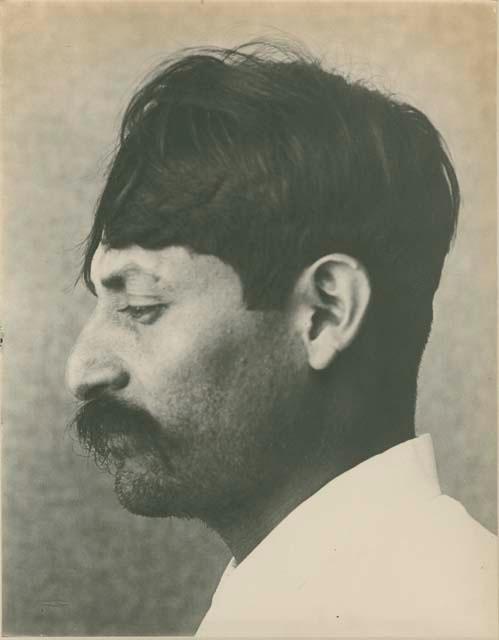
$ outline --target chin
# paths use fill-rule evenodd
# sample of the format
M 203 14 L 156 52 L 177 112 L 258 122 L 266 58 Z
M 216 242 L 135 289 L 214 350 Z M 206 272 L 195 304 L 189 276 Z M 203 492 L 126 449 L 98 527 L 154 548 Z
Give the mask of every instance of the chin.
M 117 472 L 115 476 L 115 492 L 119 502 L 127 511 L 135 515 L 153 518 L 179 517 L 184 518 L 196 517 L 187 506 L 190 501 L 179 495 L 178 489 L 164 474 L 160 477 L 156 474 L 146 470 L 130 469 L 125 463 Z

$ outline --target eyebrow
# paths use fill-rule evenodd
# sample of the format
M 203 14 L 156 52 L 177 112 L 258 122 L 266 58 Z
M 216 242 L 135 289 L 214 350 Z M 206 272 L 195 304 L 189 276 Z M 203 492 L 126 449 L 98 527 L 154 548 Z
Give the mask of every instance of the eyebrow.
M 116 291 L 121 291 L 126 288 L 127 279 L 134 276 L 144 277 L 150 279 L 155 283 L 159 282 L 161 278 L 156 274 L 150 271 L 141 268 L 133 264 L 129 264 L 113 272 L 100 280 L 102 286 L 109 290 Z M 95 290 L 95 284 L 91 279 L 92 288 Z

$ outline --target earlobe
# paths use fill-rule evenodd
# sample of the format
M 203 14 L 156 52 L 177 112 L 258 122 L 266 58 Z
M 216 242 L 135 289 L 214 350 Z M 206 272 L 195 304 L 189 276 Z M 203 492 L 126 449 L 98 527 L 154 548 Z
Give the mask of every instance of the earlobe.
M 349 256 L 341 254 L 331 254 L 320 259 L 305 271 L 299 280 L 296 291 L 300 301 L 302 323 L 301 333 L 307 352 L 310 367 L 316 370 L 322 370 L 329 366 L 338 353 L 349 346 L 359 331 L 369 303 L 371 289 L 367 272 L 359 262 Z

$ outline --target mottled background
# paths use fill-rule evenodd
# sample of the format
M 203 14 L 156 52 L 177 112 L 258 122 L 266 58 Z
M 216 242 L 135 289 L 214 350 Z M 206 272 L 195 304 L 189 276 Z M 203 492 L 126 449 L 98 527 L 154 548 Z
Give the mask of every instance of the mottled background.
M 434 330 L 421 373 L 417 429 L 433 433 L 444 490 L 462 501 L 474 517 L 491 529 L 496 528 L 495 355 L 495 21 L 493 4 L 264 4 L 77 4 L 4 4 L 3 49 L 4 222 L 6 358 L 7 377 L 4 392 L 3 487 L 4 634 L 186 634 L 195 630 L 229 554 L 220 541 L 198 522 L 151 521 L 129 515 L 117 505 L 110 479 L 76 454 L 64 428 L 73 406 L 62 382 L 66 356 L 93 303 L 82 288 L 72 289 L 80 255 L 75 247 L 87 231 L 122 111 L 139 79 L 167 53 L 179 47 L 202 44 L 231 44 L 278 29 L 300 38 L 333 64 L 398 93 L 429 113 L 449 143 L 462 184 L 463 204 L 459 235 L 436 301 Z

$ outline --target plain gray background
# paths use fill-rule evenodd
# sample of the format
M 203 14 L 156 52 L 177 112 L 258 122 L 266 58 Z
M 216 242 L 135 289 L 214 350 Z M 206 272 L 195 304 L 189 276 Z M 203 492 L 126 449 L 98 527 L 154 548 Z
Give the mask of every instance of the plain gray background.
M 299 38 L 335 66 L 392 91 L 426 111 L 447 139 L 462 184 L 463 202 L 458 238 L 447 265 L 435 306 L 435 324 L 420 376 L 418 431 L 433 434 L 443 490 L 463 502 L 471 514 L 490 529 L 495 529 L 496 445 L 495 148 L 495 20 L 493 4 L 263 4 L 265 5 L 103 3 L 9 4 L 3 6 L 3 129 L 4 151 L 3 182 L 6 351 L 3 420 L 3 488 L 4 634 L 188 634 L 196 628 L 229 555 L 222 543 L 200 523 L 169 520 L 152 521 L 130 515 L 120 508 L 112 492 L 112 480 L 73 452 L 74 444 L 64 430 L 74 405 L 64 387 L 65 359 L 94 302 L 82 287 L 72 290 L 80 259 L 76 246 L 89 230 L 94 203 L 102 185 L 102 171 L 113 148 L 120 115 L 140 78 L 174 48 L 204 44 L 235 44 L 258 35 L 276 35 L 276 28 Z

